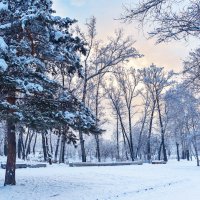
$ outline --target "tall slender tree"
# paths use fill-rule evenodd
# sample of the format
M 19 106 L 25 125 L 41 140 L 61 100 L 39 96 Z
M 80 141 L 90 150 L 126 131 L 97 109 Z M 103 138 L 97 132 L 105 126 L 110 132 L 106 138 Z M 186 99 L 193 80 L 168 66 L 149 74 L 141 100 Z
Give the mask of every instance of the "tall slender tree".
M 115 76 L 117 81 L 117 84 L 120 89 L 122 93 L 122 96 L 124 100 L 126 107 L 128 118 L 128 129 L 129 135 L 130 147 L 131 159 L 134 160 L 135 158 L 134 148 L 133 141 L 133 133 L 132 129 L 133 123 L 133 110 L 134 106 L 133 102 L 134 98 L 138 96 L 137 86 L 138 86 L 140 80 L 137 72 L 134 68 L 126 69 L 126 70 L 119 66 L 115 72 Z
M 167 161 L 167 155 L 165 141 L 165 132 L 163 119 L 162 114 L 162 108 L 163 106 L 161 105 L 162 95 L 165 89 L 170 86 L 173 82 L 171 79 L 172 75 L 173 77 L 173 72 L 165 73 L 163 68 L 158 67 L 153 64 L 148 68 L 145 68 L 141 70 L 138 71 L 140 71 L 143 82 L 147 90 L 150 92 L 152 100 L 152 109 L 150 123 L 149 129 L 149 133 L 151 133 L 152 127 L 152 122 L 154 114 L 155 108 L 157 108 L 160 126 L 161 134 L 161 144 L 163 151 L 164 160 Z M 150 145 L 149 143 L 147 149 L 149 149 Z

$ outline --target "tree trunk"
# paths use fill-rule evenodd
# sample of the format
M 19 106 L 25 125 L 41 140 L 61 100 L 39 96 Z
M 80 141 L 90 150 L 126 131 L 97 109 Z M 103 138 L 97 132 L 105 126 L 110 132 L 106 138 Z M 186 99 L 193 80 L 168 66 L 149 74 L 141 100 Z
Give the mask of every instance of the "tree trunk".
M 31 143 L 34 133 L 34 132 L 30 135 L 29 140 L 27 145 L 26 154 L 26 159 L 28 156 L 31 152 Z
M 158 154 L 158 160 L 161 160 L 161 156 L 162 144 L 163 146 L 162 141 L 159 147 Z
M 23 132 L 21 132 L 21 143 L 22 147 L 21 145 L 22 149 L 22 159 L 25 160 L 25 147 L 23 137 Z
M 8 152 L 8 142 L 7 133 L 5 133 L 4 142 L 4 156 L 7 156 Z
M 81 148 L 81 152 L 82 162 L 86 162 L 86 158 L 85 147 L 84 142 L 85 142 L 83 138 L 83 134 L 81 130 L 79 130 L 79 136 Z
M 117 158 L 118 162 L 120 158 L 119 147 L 119 119 L 117 114 Z
M 8 147 L 8 151 L 6 167 L 5 180 L 4 185 L 16 185 L 15 175 L 16 163 L 16 140 L 15 129 L 15 125 L 11 120 L 7 120 L 7 131 Z
M 130 147 L 130 153 L 132 161 L 134 161 L 134 152 L 133 145 L 132 130 L 132 124 L 131 113 L 131 109 L 132 108 L 128 107 L 128 112 L 129 126 L 129 133 Z
M 162 136 L 162 142 L 163 156 L 163 160 L 167 162 L 168 161 L 166 148 L 165 143 L 164 133 Z
M 124 142 L 126 138 L 128 145 L 130 153 L 130 157 L 131 155 L 131 149 L 130 142 L 125 129 L 122 119 L 121 115 L 118 111 L 119 120 L 121 125 L 122 132 L 124 136 Z M 132 161 L 134 161 L 134 160 L 131 156 Z
M 25 152 L 23 140 L 23 132 L 21 132 L 19 133 L 18 144 L 18 149 L 17 147 L 18 151 L 17 150 L 18 154 L 18 158 L 22 159 L 20 158 L 25 159 Z
M 186 155 L 187 161 L 190 161 L 190 153 L 188 149 L 186 151 Z
M 80 129 L 79 131 L 79 136 L 81 148 L 81 152 L 82 162 L 86 162 L 86 155 L 84 142 L 83 133 Z M 82 101 L 85 105 L 86 98 L 87 88 L 87 79 L 86 81 L 87 77 L 85 77 L 84 85 L 83 90 L 83 96 Z
M 156 101 L 154 100 L 151 114 L 149 128 L 148 134 L 147 147 L 147 159 L 150 163 L 151 159 L 151 140 L 152 128 L 154 113 L 155 109 Z
M 7 160 L 6 167 L 5 180 L 4 185 L 16 185 L 15 175 L 16 163 L 16 140 L 15 127 L 15 123 L 11 120 L 13 119 L 7 119 L 7 145 L 8 149 L 7 154 Z M 15 105 L 16 101 L 15 94 L 15 92 L 10 92 L 8 99 L 7 97 L 7 102 L 12 105 Z M 15 111 L 11 109 L 9 112 L 12 113 Z
M 55 153 L 54 161 L 57 162 L 58 151 L 60 142 L 61 133 L 60 129 L 59 131 L 57 141 Z
M 47 161 L 47 155 L 46 144 L 46 140 L 45 142 L 46 138 L 44 131 L 42 134 L 42 146 L 44 158 L 44 161 Z
M 59 159 L 59 163 L 64 163 L 65 161 L 65 148 L 66 138 L 66 134 L 67 133 L 63 132 L 61 142 L 60 154 Z
M 100 147 L 99 140 L 99 135 L 97 134 L 95 134 L 96 146 L 96 150 L 98 162 L 101 162 Z
M 35 156 L 35 150 L 37 139 L 37 131 L 35 134 L 35 138 L 33 148 L 33 153 Z
M 17 146 L 18 147 L 17 150 L 17 154 L 19 159 L 23 158 L 22 157 L 22 136 L 23 138 L 22 133 L 21 131 L 19 134 Z
M 65 152 L 66 140 L 66 136 L 64 133 L 63 137 L 63 141 L 62 150 L 62 163 L 65 163 Z
M 28 127 L 28 130 L 25 141 L 25 149 L 27 149 L 27 145 L 30 133 L 30 129 Z
M 196 160 L 197 162 L 197 166 L 200 166 L 199 155 L 198 154 L 198 150 L 196 146 L 197 145 L 193 145 L 194 147 Z
M 163 157 L 164 161 L 168 162 L 166 161 L 168 161 L 167 156 L 167 154 L 165 144 L 165 133 L 163 125 L 161 113 L 159 100 L 157 95 L 156 100 L 157 98 L 157 105 L 159 117 L 161 132 L 161 137 L 162 145 L 163 153 Z
M 126 160 L 130 160 L 129 159 L 127 151 L 127 147 L 125 135 L 123 130 L 122 129 L 122 133 L 124 145 L 125 152 Z
M 137 158 L 140 151 L 141 145 L 142 136 L 144 128 L 144 127 L 146 120 L 146 113 L 144 119 L 145 120 L 143 120 L 141 129 L 140 130 L 139 136 L 138 143 L 136 151 L 136 153 L 135 157 Z
M 51 166 L 52 163 L 52 155 L 49 149 L 48 138 L 47 137 L 48 133 L 46 130 L 45 137 L 45 146 L 47 155 L 48 161 Z
M 99 95 L 100 81 L 100 77 L 98 77 L 98 82 L 96 91 L 95 104 L 96 104 L 95 106 L 96 126 L 98 126 L 98 122 L 99 108 Z M 97 133 L 95 136 L 96 143 L 96 147 L 97 155 L 98 162 L 101 162 L 100 146 L 99 140 L 99 136 Z
M 182 150 L 182 159 L 186 159 L 186 155 L 185 150 Z
M 197 163 L 197 166 L 200 166 L 200 164 L 198 152 L 198 148 L 196 135 L 195 133 L 194 140 L 192 143 L 195 151 L 195 155 Z
M 50 131 L 50 143 L 51 155 L 53 155 L 53 151 L 52 138 L 52 134 L 51 136 L 52 133 Z
M 179 143 L 176 142 L 177 155 L 177 161 L 180 161 L 180 157 L 179 148 Z

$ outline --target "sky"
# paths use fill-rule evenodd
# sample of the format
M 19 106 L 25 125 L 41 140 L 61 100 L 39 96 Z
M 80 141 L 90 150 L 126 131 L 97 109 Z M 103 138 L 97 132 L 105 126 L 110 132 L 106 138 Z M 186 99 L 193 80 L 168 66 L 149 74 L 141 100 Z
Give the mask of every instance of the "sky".
M 53 0 L 54 4 L 53 6 L 59 16 L 66 17 L 74 18 L 78 20 L 78 24 L 84 31 L 84 25 L 87 19 L 93 16 L 95 16 L 97 20 L 97 32 L 99 39 L 106 40 L 108 36 L 112 36 L 117 29 L 123 28 L 125 33 L 133 37 L 136 42 L 135 47 L 144 57 L 130 62 L 129 64 L 136 68 L 148 67 L 153 63 L 160 67 L 164 67 L 166 71 L 167 70 L 173 70 L 176 72 L 182 71 L 182 66 L 183 60 L 187 58 L 190 51 L 198 47 L 199 43 L 196 39 L 190 37 L 189 42 L 182 41 L 178 41 L 167 43 L 163 43 L 155 46 L 155 39 L 147 39 L 148 36 L 145 32 L 145 30 L 138 30 L 138 24 L 134 23 L 129 24 L 125 24 L 118 20 L 120 16 L 123 12 L 123 4 L 125 5 L 136 4 L 138 0 Z M 106 126 L 107 133 L 105 137 L 110 138 L 113 131 L 114 127 L 108 122 Z
M 74 18 L 78 20 L 78 25 L 84 29 L 84 25 L 87 19 L 94 15 L 97 19 L 97 29 L 98 37 L 104 40 L 109 36 L 113 35 L 115 30 L 123 28 L 125 33 L 132 36 L 136 42 L 135 47 L 144 57 L 135 61 L 131 62 L 131 65 L 138 68 L 143 67 L 147 67 L 153 63 L 160 67 L 164 67 L 167 69 L 172 69 L 175 71 L 180 71 L 182 68 L 182 63 L 185 58 L 187 58 L 189 51 L 193 50 L 198 47 L 199 43 L 195 38 L 190 38 L 189 42 L 181 41 L 177 41 L 155 45 L 155 39 L 147 39 L 148 35 L 142 30 L 138 30 L 138 26 L 136 23 L 126 24 L 122 23 L 121 21 L 117 20 L 123 12 L 123 5 L 130 5 L 132 2 L 132 5 L 136 4 L 138 0 L 53 0 L 54 5 L 53 6 L 59 16 L 66 17 Z

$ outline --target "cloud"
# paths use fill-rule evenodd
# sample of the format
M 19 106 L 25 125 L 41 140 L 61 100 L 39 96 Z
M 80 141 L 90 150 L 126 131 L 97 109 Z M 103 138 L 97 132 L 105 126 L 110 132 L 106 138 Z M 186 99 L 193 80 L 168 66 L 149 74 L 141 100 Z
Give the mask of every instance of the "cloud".
M 86 2 L 86 0 L 71 0 L 71 4 L 75 6 L 81 6 L 85 4 Z

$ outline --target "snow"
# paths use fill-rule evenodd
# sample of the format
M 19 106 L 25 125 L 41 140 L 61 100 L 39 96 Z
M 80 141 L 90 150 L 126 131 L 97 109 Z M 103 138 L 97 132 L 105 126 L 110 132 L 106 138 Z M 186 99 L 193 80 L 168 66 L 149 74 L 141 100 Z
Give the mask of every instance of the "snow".
M 19 112 L 14 112 L 14 113 L 20 121 L 24 119 L 23 114 Z
M 49 166 L 47 168 L 31 169 L 18 169 L 16 173 L 17 177 L 17 186 L 3 186 L 4 170 L 0 169 L 0 190 L 0 200 L 39 200 L 45 200 L 49 199 L 56 200 L 134 200 L 189 200 L 199 200 L 200 194 L 199 186 L 200 184 L 200 168 L 196 167 L 194 162 L 181 161 L 179 164 L 177 161 L 171 161 L 165 165 L 157 165 L 145 164 L 141 166 L 126 166 L 104 167 L 91 167 L 71 168 L 64 164 Z
M 65 119 L 69 121 L 69 123 L 73 123 L 74 120 L 76 116 L 75 114 L 71 112 L 65 111 L 64 114 Z
M 0 30 L 2 30 L 6 29 L 11 28 L 11 23 L 8 23 L 0 25 Z
M 24 31 L 27 22 L 30 20 L 30 21 L 38 17 L 39 12 L 36 13 L 38 14 L 31 14 L 25 15 L 21 18 L 22 28 Z
M 8 66 L 4 59 L 1 59 L 0 57 L 0 72 L 5 72 L 7 70 Z
M 43 87 L 41 85 L 34 83 L 29 83 L 25 86 L 26 90 L 31 91 L 35 91 L 42 92 L 43 91 Z
M 3 38 L 1 36 L 0 38 L 0 51 L 1 49 L 4 53 L 6 51 L 8 47 Z
M 55 34 L 55 40 L 58 41 L 61 37 L 62 39 L 65 35 L 60 31 L 56 31 Z
M 0 11 L 4 11 L 8 10 L 8 4 L 6 4 L 2 2 L 0 2 Z
M 17 78 L 16 77 L 15 82 L 19 85 L 17 86 L 22 88 L 27 92 L 25 93 L 30 95 L 31 92 L 43 92 L 44 90 L 44 88 L 39 84 L 31 82 L 28 82 L 26 79 L 25 81 Z

